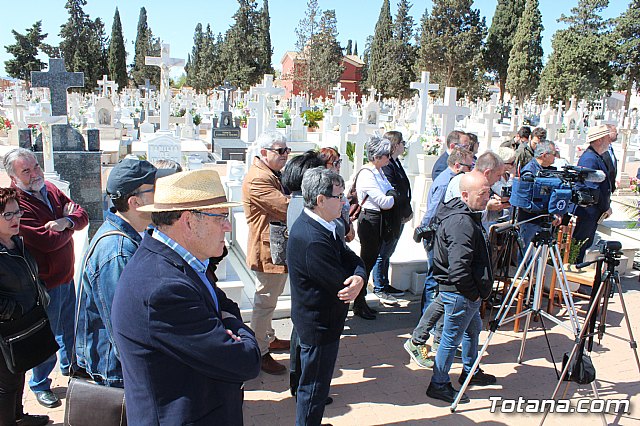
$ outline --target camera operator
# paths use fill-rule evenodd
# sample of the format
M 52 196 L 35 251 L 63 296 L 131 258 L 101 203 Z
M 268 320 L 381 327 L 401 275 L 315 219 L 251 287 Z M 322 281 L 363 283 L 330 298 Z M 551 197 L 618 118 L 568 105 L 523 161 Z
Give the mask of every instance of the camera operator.
M 556 170 L 551 166 L 554 162 L 556 149 L 555 144 L 551 141 L 545 140 L 537 144 L 534 154 L 535 157 L 521 169 L 520 176 L 523 180 L 528 176 L 535 178 L 542 170 Z M 541 218 L 525 223 L 520 225 L 520 235 L 525 248 L 527 247 L 537 232 L 541 230 L 541 226 L 545 219 Z M 524 221 L 543 214 L 545 212 L 533 213 L 529 212 L 521 208 L 518 213 L 517 221 Z M 554 219 L 552 223 L 555 226 L 559 225 L 561 220 L 560 216 L 554 215 Z
M 598 193 L 598 203 L 587 207 L 577 206 L 573 214 L 578 218 L 576 226 L 574 230 L 573 237 L 576 241 L 581 241 L 586 240 L 580 249 L 576 263 L 583 262 L 586 251 L 592 244 L 600 217 L 607 217 L 611 214 L 610 199 L 612 188 L 611 180 L 607 178 L 598 183 L 594 182 L 587 182 L 576 185 L 579 187 L 587 188 Z M 611 142 L 611 133 L 609 128 L 605 125 L 590 127 L 587 133 L 587 141 L 590 145 L 580 158 L 577 165 L 580 166 L 602 171 L 609 177 L 609 171 L 603 158 L 603 154 L 607 151 Z

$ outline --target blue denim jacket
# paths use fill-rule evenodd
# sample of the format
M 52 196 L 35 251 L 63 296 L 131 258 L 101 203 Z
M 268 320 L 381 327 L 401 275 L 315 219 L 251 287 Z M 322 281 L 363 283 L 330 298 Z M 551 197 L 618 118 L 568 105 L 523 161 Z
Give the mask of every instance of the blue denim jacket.
M 84 369 L 97 382 L 108 386 L 123 387 L 123 374 L 118 352 L 114 341 L 111 323 L 111 310 L 117 282 L 124 268 L 137 249 L 137 245 L 130 239 L 117 235 L 103 237 L 97 244 L 93 253 L 86 263 L 86 267 L 82 274 L 83 292 L 79 294 L 77 301 L 79 309 L 75 347 L 78 366 Z M 105 221 L 97 231 L 91 242 L 95 241 L 99 236 L 109 231 L 118 230 L 128 235 L 137 243 L 141 243 L 141 237 L 132 226 L 112 212 L 107 212 Z

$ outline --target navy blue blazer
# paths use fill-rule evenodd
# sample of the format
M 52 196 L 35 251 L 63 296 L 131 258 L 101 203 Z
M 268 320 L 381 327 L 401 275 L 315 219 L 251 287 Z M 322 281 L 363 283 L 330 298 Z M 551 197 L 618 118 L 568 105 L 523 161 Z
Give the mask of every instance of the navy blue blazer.
M 339 239 L 335 239 L 329 231 L 303 211 L 293 225 L 289 234 L 287 253 L 287 259 L 291 288 L 292 305 L 291 310 L 292 319 L 301 342 L 308 345 L 324 345 L 338 340 L 342 332 L 349 305 L 338 298 L 336 293 L 344 288 L 344 280 L 353 275 L 358 275 L 366 281 L 366 273 L 363 261 Z
M 602 214 L 608 210 L 610 206 L 611 189 L 611 183 L 608 177 L 609 172 L 604 160 L 596 151 L 589 147 L 581 156 L 577 165 L 580 166 L 603 171 L 607 177 L 601 183 L 591 182 L 586 182 L 578 186 L 593 189 L 598 193 L 599 197 L 598 203 L 592 206 L 586 207 L 577 207 L 573 213 L 579 217 L 581 221 L 597 221 Z
M 141 245 L 123 271 L 116 289 L 112 313 L 113 331 L 123 367 L 128 423 L 132 425 L 242 425 L 243 382 L 255 378 L 260 372 L 260 352 L 253 333 L 239 318 L 222 319 L 221 313 L 216 310 L 211 294 L 193 269 L 174 251 L 146 234 Z M 238 306 L 214 285 L 220 309 L 239 316 Z M 238 343 L 227 334 L 227 328 L 242 339 Z

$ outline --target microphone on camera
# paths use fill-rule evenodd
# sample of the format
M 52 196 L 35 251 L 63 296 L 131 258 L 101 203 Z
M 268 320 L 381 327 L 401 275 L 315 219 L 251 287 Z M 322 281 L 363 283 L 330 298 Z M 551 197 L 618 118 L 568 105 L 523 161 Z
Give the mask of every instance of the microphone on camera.
M 602 171 L 584 167 L 567 165 L 563 167 L 566 171 L 576 172 L 579 175 L 584 177 L 584 182 L 590 182 L 599 183 L 605 180 L 606 174 Z

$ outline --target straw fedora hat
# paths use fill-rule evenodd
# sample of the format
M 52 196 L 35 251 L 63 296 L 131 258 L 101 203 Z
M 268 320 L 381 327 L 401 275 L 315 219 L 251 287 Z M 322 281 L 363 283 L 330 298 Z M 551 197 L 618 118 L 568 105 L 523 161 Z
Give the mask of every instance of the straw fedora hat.
M 140 207 L 137 211 L 148 212 L 157 212 L 187 210 L 200 210 L 216 208 L 226 208 L 240 206 L 241 203 L 227 201 L 226 195 L 218 173 L 213 170 L 201 169 L 197 170 L 177 173 L 157 179 L 154 197 L 154 204 Z
M 597 126 L 593 126 L 588 129 L 586 139 L 587 143 L 590 143 L 599 139 L 609 134 L 609 128 L 605 125 L 599 125 Z

